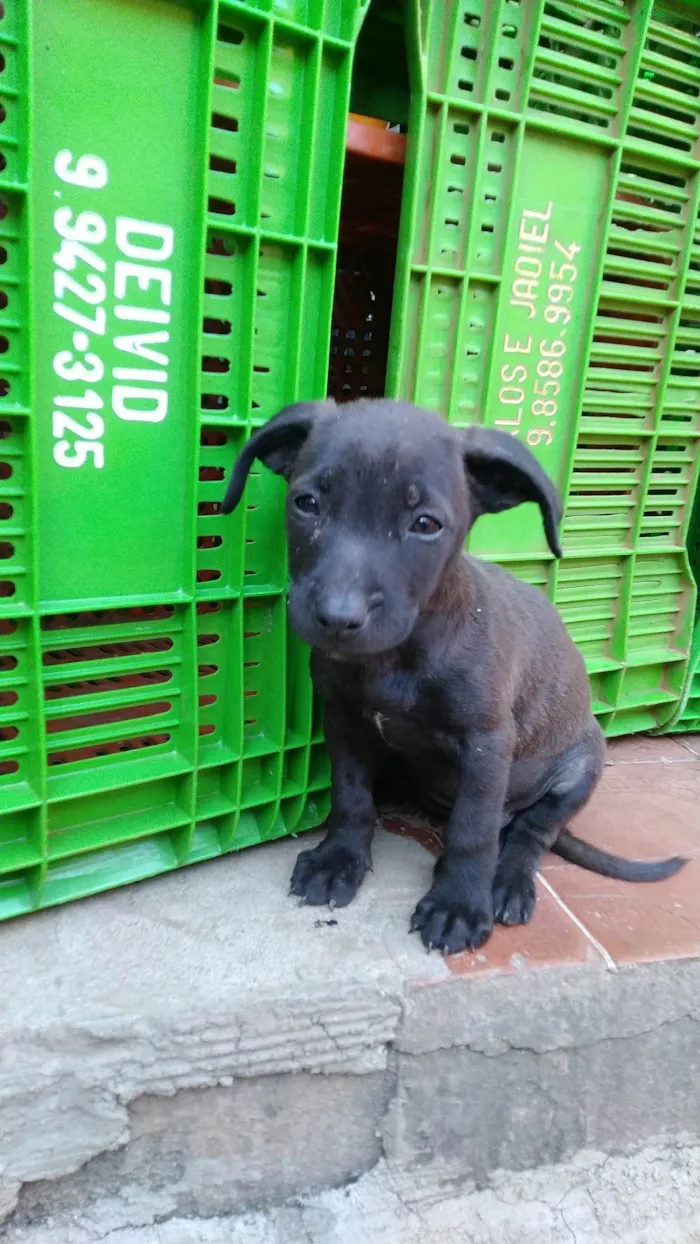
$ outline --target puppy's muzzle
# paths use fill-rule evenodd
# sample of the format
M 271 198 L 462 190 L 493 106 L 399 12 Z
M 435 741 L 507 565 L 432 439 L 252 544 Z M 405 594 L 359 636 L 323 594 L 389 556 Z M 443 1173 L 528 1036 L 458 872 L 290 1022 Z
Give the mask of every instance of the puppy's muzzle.
M 367 623 L 371 613 L 380 607 L 383 599 L 381 592 L 374 592 L 369 597 L 361 593 L 345 591 L 336 591 L 319 594 L 314 603 L 314 617 L 321 633 L 333 639 L 351 638 L 363 629 Z

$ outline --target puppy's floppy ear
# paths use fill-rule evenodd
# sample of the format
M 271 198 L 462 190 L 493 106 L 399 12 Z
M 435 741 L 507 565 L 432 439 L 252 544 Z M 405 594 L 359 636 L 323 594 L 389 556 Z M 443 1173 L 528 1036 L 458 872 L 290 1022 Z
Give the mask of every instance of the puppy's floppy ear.
M 254 433 L 246 443 L 234 463 L 222 507 L 222 513 L 228 514 L 234 510 L 241 498 L 252 463 L 257 458 L 272 471 L 288 480 L 299 452 L 319 414 L 333 407 L 333 402 L 300 402 L 285 408 Z
M 477 517 L 485 513 L 498 513 L 527 501 L 536 502 L 539 506 L 549 547 L 556 557 L 562 557 L 557 531 L 562 515 L 562 505 L 554 485 L 526 446 L 514 437 L 494 430 L 473 426 L 463 432 L 463 452 L 466 470 Z

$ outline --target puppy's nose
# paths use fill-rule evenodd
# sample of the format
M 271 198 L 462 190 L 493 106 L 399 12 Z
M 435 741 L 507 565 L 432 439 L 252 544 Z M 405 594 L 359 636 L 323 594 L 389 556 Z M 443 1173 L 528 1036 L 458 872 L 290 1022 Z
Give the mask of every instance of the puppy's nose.
M 316 608 L 316 616 L 319 623 L 324 629 L 337 634 L 359 630 L 367 619 L 368 611 L 365 601 L 359 596 L 344 595 L 335 597 L 328 597 L 319 602 Z

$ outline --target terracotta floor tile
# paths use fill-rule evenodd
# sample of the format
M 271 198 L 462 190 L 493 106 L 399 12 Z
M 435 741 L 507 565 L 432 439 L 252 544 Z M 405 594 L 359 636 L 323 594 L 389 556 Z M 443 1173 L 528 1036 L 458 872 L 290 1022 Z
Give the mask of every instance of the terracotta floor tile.
M 455 975 L 473 975 L 487 972 L 520 970 L 524 967 L 562 966 L 603 960 L 591 941 L 559 906 L 550 893 L 538 882 L 538 898 L 535 913 L 529 925 L 512 928 L 497 926 L 487 944 L 478 952 L 447 957 L 446 964 Z M 440 833 L 435 824 L 403 810 L 383 816 L 384 827 L 391 833 L 417 841 L 436 857 L 441 849 Z
M 696 756 L 700 757 L 700 735 L 696 734 L 675 736 L 676 740 L 681 746 L 685 750 L 692 752 Z
M 619 964 L 700 955 L 700 858 L 694 857 L 676 877 L 661 882 L 641 885 L 614 881 L 568 866 L 545 874 L 549 882 L 574 915 Z
M 692 759 L 691 753 L 677 738 L 665 736 L 649 737 L 639 735 L 614 739 L 607 744 L 606 763 L 610 765 L 638 763 L 662 763 L 687 762 Z
M 528 925 L 508 928 L 497 926 L 489 940 L 479 951 L 448 957 L 445 961 L 450 971 L 455 975 L 468 976 L 497 971 L 507 972 L 548 967 L 558 967 L 603 961 L 602 957 L 591 941 L 560 907 L 550 893 L 538 882 L 535 914 Z
M 542 872 L 562 900 L 616 961 L 623 963 L 700 955 L 700 766 L 654 763 L 636 767 L 631 765 L 608 769 L 590 803 L 573 823 L 574 830 L 585 839 L 605 849 L 633 858 L 656 859 L 679 854 L 691 860 L 681 872 L 665 881 L 647 884 L 618 882 L 566 864 L 551 855 L 546 858 Z
M 655 764 L 633 773 L 626 769 L 624 777 L 614 770 L 605 776 L 589 803 L 572 822 L 572 829 L 577 835 L 599 847 L 632 858 L 652 860 L 680 854 L 686 856 L 700 854 L 700 769 Z M 549 855 L 544 864 L 546 870 L 565 866 L 558 857 Z
M 382 815 L 382 824 L 387 831 L 400 837 L 409 838 L 418 842 L 435 857 L 439 856 L 442 850 L 442 839 L 440 830 L 437 824 L 423 817 L 411 813 L 403 809 L 398 809 L 391 812 L 387 812 Z
M 685 915 L 700 924 L 700 856 L 689 857 L 686 864 L 674 876 L 660 882 L 638 883 L 620 881 L 568 864 L 553 868 L 544 866 L 542 875 L 567 905 L 572 898 L 588 900 L 600 898 L 644 900 L 652 906 L 660 904 Z
M 593 844 L 629 858 L 653 860 L 681 854 L 690 861 L 680 873 L 666 881 L 644 885 L 614 881 L 568 864 L 550 853 L 543 862 L 542 877 L 555 890 L 555 897 L 538 883 L 538 905 L 531 925 L 513 929 L 497 928 L 487 945 L 474 955 L 455 956 L 446 961 L 453 974 L 466 975 L 602 960 L 595 941 L 619 964 L 700 955 L 700 736 L 689 736 L 698 755 L 684 747 L 679 761 L 676 740 L 637 739 L 619 740 L 612 745 L 612 759 L 590 803 L 573 823 L 574 831 Z M 441 851 L 438 825 L 404 810 L 385 816 L 386 827 L 399 835 L 414 838 L 435 856 Z M 557 902 L 557 897 L 584 927 L 583 931 Z
M 693 806 L 697 804 L 700 787 L 700 761 L 687 764 L 658 764 L 628 765 L 612 766 L 606 769 L 596 792 L 596 797 L 603 793 L 646 796 L 651 792 L 660 797 L 669 797 L 680 804 L 689 803 Z

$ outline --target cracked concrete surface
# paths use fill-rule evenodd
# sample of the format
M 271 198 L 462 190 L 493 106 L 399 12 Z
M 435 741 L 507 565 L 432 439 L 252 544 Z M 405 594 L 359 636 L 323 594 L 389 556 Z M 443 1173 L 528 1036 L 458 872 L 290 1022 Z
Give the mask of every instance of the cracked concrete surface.
M 461 1211 L 475 1224 L 468 1243 L 613 1240 L 646 1241 L 623 1208 L 592 1236 L 594 1216 L 604 1212 L 580 1181 L 565 1186 L 564 1170 L 579 1171 L 585 1152 L 600 1179 L 612 1155 L 663 1142 L 647 1171 L 670 1170 L 675 1151 L 692 1201 L 697 1194 L 697 1145 L 700 1128 L 700 963 L 692 958 L 609 971 L 599 958 L 548 970 L 531 970 L 515 955 L 509 969 L 460 977 L 406 935 L 414 899 L 428 884 L 433 861 L 417 844 L 382 834 L 377 842 L 376 870 L 352 907 L 336 914 L 337 926 L 317 925 L 317 913 L 288 901 L 285 886 L 298 845 L 289 840 L 0 928 L 0 1221 L 2 1242 L 85 1244 L 110 1236 L 110 1244 L 211 1241 L 354 1243 L 348 1216 L 354 1206 L 369 1240 L 450 1244 Z M 556 1207 L 535 1174 L 512 1174 L 535 1166 L 557 1171 L 562 1203 Z M 639 1154 L 627 1178 L 630 1189 L 643 1184 Z M 513 1216 L 502 1209 L 505 1188 L 514 1199 Z
M 521 1173 L 494 1171 L 484 1186 L 477 1188 L 445 1164 L 432 1164 L 407 1173 L 384 1161 L 350 1187 L 297 1198 L 273 1210 L 204 1219 L 173 1218 L 158 1223 L 154 1206 L 105 1200 L 99 1208 L 78 1215 L 70 1222 L 8 1227 L 4 1244 L 358 1244 L 460 1244 L 700 1244 L 700 1145 L 661 1144 L 613 1157 L 591 1150 L 581 1151 L 573 1161 Z

